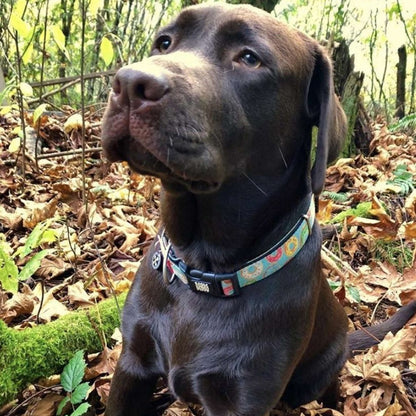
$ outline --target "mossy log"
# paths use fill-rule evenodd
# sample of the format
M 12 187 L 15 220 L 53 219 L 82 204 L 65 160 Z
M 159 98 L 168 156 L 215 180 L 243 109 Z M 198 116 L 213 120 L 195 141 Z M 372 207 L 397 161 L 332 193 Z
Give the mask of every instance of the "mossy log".
M 81 349 L 90 352 L 96 352 L 102 350 L 104 341 L 110 338 L 114 330 L 120 325 L 119 311 L 116 300 L 112 298 L 101 302 L 96 306 L 70 313 L 51 323 L 21 330 L 9 328 L 0 319 L 0 407 L 11 400 L 30 383 L 44 377 L 59 373 L 76 351 Z M 125 300 L 126 295 L 122 295 L 117 298 L 118 303 L 121 308 Z

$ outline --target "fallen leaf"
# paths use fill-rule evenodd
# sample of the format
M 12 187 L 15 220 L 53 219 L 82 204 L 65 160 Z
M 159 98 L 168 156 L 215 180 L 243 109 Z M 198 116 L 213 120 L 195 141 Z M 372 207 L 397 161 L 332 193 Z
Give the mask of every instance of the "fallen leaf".
M 41 302 L 42 298 L 42 284 L 37 284 L 33 292 L 37 297 L 38 301 L 34 309 L 33 314 L 35 316 L 39 316 L 40 319 L 45 322 L 50 322 L 54 318 L 67 314 L 68 310 L 66 306 L 55 298 L 53 294 L 60 289 L 64 285 L 60 285 L 56 286 L 48 291 L 43 295 L 43 302 Z
M 68 297 L 71 304 L 74 304 L 81 307 L 89 306 L 95 303 L 91 300 L 92 296 L 88 295 L 84 288 L 83 281 L 79 281 L 74 284 L 68 286 Z
M 50 393 L 38 401 L 36 401 L 34 405 L 30 405 L 27 410 L 24 414 L 24 416 L 55 416 L 58 404 L 62 401 L 63 397 L 55 393 Z

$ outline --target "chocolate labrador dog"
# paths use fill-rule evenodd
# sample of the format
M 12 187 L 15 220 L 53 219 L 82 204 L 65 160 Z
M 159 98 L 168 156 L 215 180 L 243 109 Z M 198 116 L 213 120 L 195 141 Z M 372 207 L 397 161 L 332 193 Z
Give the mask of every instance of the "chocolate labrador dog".
M 166 377 L 173 394 L 181 400 L 202 403 L 208 416 L 263 416 L 281 399 L 293 407 L 321 397 L 334 385 L 350 349 L 366 347 L 375 341 L 364 333 L 351 334 L 348 348 L 346 316 L 322 275 L 320 263 L 321 231 L 315 220 L 314 198 L 323 188 L 327 162 L 335 158 L 342 145 L 346 130 L 345 116 L 334 92 L 330 61 L 319 44 L 305 35 L 280 23 L 266 13 L 250 6 L 218 4 L 188 7 L 156 36 L 150 58 L 120 69 L 116 75 L 103 123 L 103 144 L 106 156 L 112 161 L 126 160 L 135 171 L 159 177 L 162 183 L 161 215 L 163 226 L 141 265 L 126 302 L 123 318 L 123 349 L 114 377 L 106 414 L 110 416 L 150 415 L 149 400 L 159 377 Z M 380 336 L 403 325 L 415 309 L 414 303 L 374 331 Z M 312 127 L 319 126 L 315 160 L 311 167 Z

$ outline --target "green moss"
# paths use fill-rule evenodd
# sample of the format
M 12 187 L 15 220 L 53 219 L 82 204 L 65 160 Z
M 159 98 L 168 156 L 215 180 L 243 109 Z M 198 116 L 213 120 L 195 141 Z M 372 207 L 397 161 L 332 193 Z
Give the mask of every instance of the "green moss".
M 75 351 L 82 349 L 92 353 L 103 349 L 101 339 L 109 339 L 115 328 L 119 326 L 119 315 L 115 299 L 110 299 L 100 303 L 96 306 L 68 314 L 51 323 L 22 330 L 10 329 L 0 319 L 0 406 L 13 399 L 18 392 L 37 379 L 58 373 L 73 355 Z M 121 308 L 125 300 L 125 294 L 117 298 Z

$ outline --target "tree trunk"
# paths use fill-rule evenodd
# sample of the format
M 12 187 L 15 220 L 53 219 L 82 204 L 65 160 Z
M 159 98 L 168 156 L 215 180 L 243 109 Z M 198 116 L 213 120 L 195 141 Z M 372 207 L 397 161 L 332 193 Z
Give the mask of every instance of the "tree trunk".
M 344 88 L 348 78 L 350 74 L 354 68 L 354 61 L 349 52 L 349 48 L 345 40 L 343 38 L 338 45 L 333 49 L 332 55 L 332 59 L 334 63 L 334 81 L 335 91 L 337 95 L 342 97 L 344 93 Z
M 347 116 L 348 122 L 347 138 L 345 144 L 342 154 L 345 157 L 357 154 L 357 150 L 358 146 L 361 141 L 357 136 L 356 123 L 362 124 L 364 122 L 358 120 L 360 98 L 359 94 L 363 83 L 364 73 L 360 72 L 351 72 L 344 86 L 344 93 L 341 100 L 341 103 Z
M 75 4 L 75 0 L 69 0 L 69 5 L 67 0 L 61 0 L 62 22 L 62 31 L 65 37 L 65 46 L 67 46 L 69 40 L 72 22 L 73 15 Z M 68 62 L 65 53 L 60 50 L 59 49 L 58 53 L 60 65 L 59 68 L 59 77 L 61 78 L 65 77 L 67 73 L 66 70 Z M 67 91 L 65 90 L 61 92 L 61 98 L 64 103 L 67 99 Z
M 336 94 L 341 97 L 341 102 L 348 119 L 348 127 L 347 136 L 342 156 L 347 157 L 357 154 L 358 149 L 365 154 L 368 153 L 370 143 L 372 139 L 372 132 L 370 126 L 370 119 L 361 100 L 360 93 L 365 75 L 361 72 L 354 71 L 354 58 L 350 55 L 349 48 L 344 39 L 339 44 L 333 48 L 332 57 L 334 65 L 334 81 Z
M 407 56 L 405 47 L 403 44 L 398 50 L 399 60 L 396 66 L 397 68 L 396 91 L 396 108 L 395 115 L 399 120 L 405 116 L 405 98 L 406 92 L 405 90 L 406 72 Z

